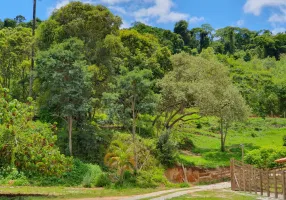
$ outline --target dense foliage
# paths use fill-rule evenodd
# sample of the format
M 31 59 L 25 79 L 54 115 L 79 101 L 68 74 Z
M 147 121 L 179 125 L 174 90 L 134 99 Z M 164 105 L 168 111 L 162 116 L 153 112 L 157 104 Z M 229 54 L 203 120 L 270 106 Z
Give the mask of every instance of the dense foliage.
M 2 184 L 8 184 L 9 180 L 16 180 L 15 185 L 37 184 L 42 185 L 60 185 L 93 187 L 110 185 L 121 186 L 157 187 L 168 182 L 164 176 L 164 168 L 186 163 L 180 154 L 183 150 L 189 155 L 200 152 L 210 159 L 229 159 L 229 152 L 236 154 L 241 150 L 237 147 L 228 147 L 228 141 L 234 129 L 241 135 L 242 131 L 236 127 L 251 115 L 258 117 L 286 117 L 286 33 L 280 33 L 275 35 L 268 31 L 252 31 L 245 28 L 227 27 L 215 30 L 208 24 L 190 29 L 187 21 L 178 21 L 172 31 L 150 26 L 137 22 L 130 29 L 119 29 L 122 22 L 120 17 L 113 15 L 109 9 L 101 5 L 94 5 L 77 2 L 72 2 L 56 11 L 45 21 L 36 20 L 36 32 L 34 37 L 32 30 L 33 24 L 20 15 L 13 19 L 0 20 L 0 176 L 4 178 Z M 259 167 L 273 167 L 273 159 L 284 156 L 285 150 L 281 146 L 282 150 L 255 150 L 247 155 L 246 161 Z M 199 148 L 189 135 L 194 133 L 209 136 L 219 140 L 215 147 L 221 151 L 208 152 Z M 33 95 L 29 97 L 29 84 Z M 190 161 L 186 164 L 192 165 L 197 162 Z M 258 134 L 252 132 L 253 139 Z M 32 67 L 35 59 L 35 68 Z

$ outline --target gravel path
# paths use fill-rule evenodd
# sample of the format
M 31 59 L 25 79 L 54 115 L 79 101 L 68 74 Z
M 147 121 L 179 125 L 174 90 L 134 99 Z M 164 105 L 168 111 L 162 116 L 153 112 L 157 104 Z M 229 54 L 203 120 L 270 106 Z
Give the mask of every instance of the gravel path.
M 214 185 L 199 186 L 193 187 L 187 190 L 183 191 L 181 191 L 173 193 L 163 196 L 156 198 L 151 199 L 153 200 L 165 200 L 170 199 L 181 196 L 195 192 L 202 191 L 210 190 L 214 190 L 221 189 L 230 188 L 230 186 L 231 186 L 229 182 L 223 182 L 225 183 L 212 184 Z
M 176 197 L 182 196 L 186 194 L 189 194 L 195 192 L 201 191 L 212 190 L 221 189 L 230 188 L 230 183 L 228 182 L 223 182 L 225 183 L 212 184 L 214 185 L 197 186 L 188 188 L 184 188 L 167 190 L 156 192 L 146 194 L 138 195 L 127 197 L 110 197 L 94 198 L 90 198 L 80 199 L 83 200 L 138 200 L 143 199 L 162 200 L 170 199 Z

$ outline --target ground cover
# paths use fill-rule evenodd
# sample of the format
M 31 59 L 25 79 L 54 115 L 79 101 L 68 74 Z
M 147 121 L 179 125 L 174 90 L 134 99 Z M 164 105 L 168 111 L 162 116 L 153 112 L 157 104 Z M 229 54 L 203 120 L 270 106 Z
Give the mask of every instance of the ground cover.
M 175 130 L 174 134 L 182 135 L 192 141 L 195 147 L 190 151 L 181 151 L 179 155 L 179 161 L 188 166 L 193 166 L 191 165 L 213 168 L 218 167 L 229 166 L 229 160 L 233 157 L 239 160 L 241 159 L 242 153 L 241 144 L 243 144 L 245 153 L 251 150 L 263 147 L 283 147 L 283 136 L 286 135 L 286 119 L 280 118 L 268 118 L 264 119 L 260 118 L 251 118 L 245 123 L 235 123 L 229 130 L 226 142 L 226 152 L 220 152 L 220 137 L 218 124 L 214 118 L 205 118 L 200 121 L 198 121 L 192 125 L 192 124 L 185 125 Z

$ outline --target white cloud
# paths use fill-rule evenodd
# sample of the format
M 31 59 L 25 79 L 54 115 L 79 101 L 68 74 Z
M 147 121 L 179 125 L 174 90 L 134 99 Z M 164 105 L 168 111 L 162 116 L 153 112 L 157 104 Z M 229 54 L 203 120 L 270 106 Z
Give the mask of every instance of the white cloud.
M 192 24 L 197 24 L 197 23 L 205 21 L 205 18 L 203 17 L 193 17 L 191 18 L 190 18 L 189 22 Z
M 134 16 L 136 20 L 140 20 L 143 18 L 147 19 L 148 22 L 150 19 L 151 18 L 157 18 L 157 22 L 159 23 L 174 22 L 184 19 L 187 20 L 189 16 L 188 14 L 177 12 L 175 12 L 171 10 L 174 5 L 173 1 L 171 0 L 153 0 L 154 5 L 148 8 L 142 8 L 138 10 L 135 12 Z
M 236 23 L 237 26 L 239 27 L 243 26 L 245 22 L 243 21 L 245 20 L 238 20 Z
M 282 15 L 284 14 L 275 14 L 271 16 L 268 21 L 274 23 L 286 23 L 286 14 Z
M 122 3 L 126 3 L 132 1 L 130 0 L 101 0 L 102 3 L 104 3 L 112 5 Z
M 257 16 L 261 14 L 262 9 L 265 7 L 285 7 L 286 5 L 286 0 L 247 0 L 246 4 L 244 6 L 244 12 L 249 13 L 251 13 Z
M 268 20 L 269 22 L 274 23 L 286 23 L 286 8 L 280 8 L 281 12 L 278 14 L 276 13 L 271 16 Z
M 279 33 L 283 33 L 286 32 L 286 28 L 280 27 L 274 29 L 273 28 L 272 33 L 275 35 Z

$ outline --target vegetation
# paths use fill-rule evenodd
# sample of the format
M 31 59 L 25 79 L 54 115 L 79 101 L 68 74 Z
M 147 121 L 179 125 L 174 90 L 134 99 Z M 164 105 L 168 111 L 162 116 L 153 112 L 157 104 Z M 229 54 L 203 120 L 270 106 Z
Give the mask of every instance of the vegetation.
M 245 161 L 260 167 L 274 167 L 273 160 L 285 156 L 286 104 L 286 33 L 274 35 L 269 31 L 252 31 L 244 28 L 228 27 L 215 30 L 208 23 L 190 30 L 187 21 L 180 21 L 176 23 L 173 31 L 153 27 L 137 22 L 130 29 L 120 29 L 123 20 L 101 5 L 92 5 L 74 1 L 55 11 L 46 21 L 35 18 L 28 23 L 23 16 L 0 21 L 0 184 L 18 186 L 61 186 L 59 190 L 64 193 L 62 186 L 125 188 L 139 187 L 144 188 L 153 188 L 161 186 L 174 186 L 163 176 L 166 168 L 176 166 L 199 166 L 212 168 L 228 166 L 230 157 L 241 159 L 241 143 L 245 146 Z M 114 189 L 103 189 L 86 192 L 91 195 L 105 196 L 114 194 Z M 139 193 L 134 189 L 130 193 Z

